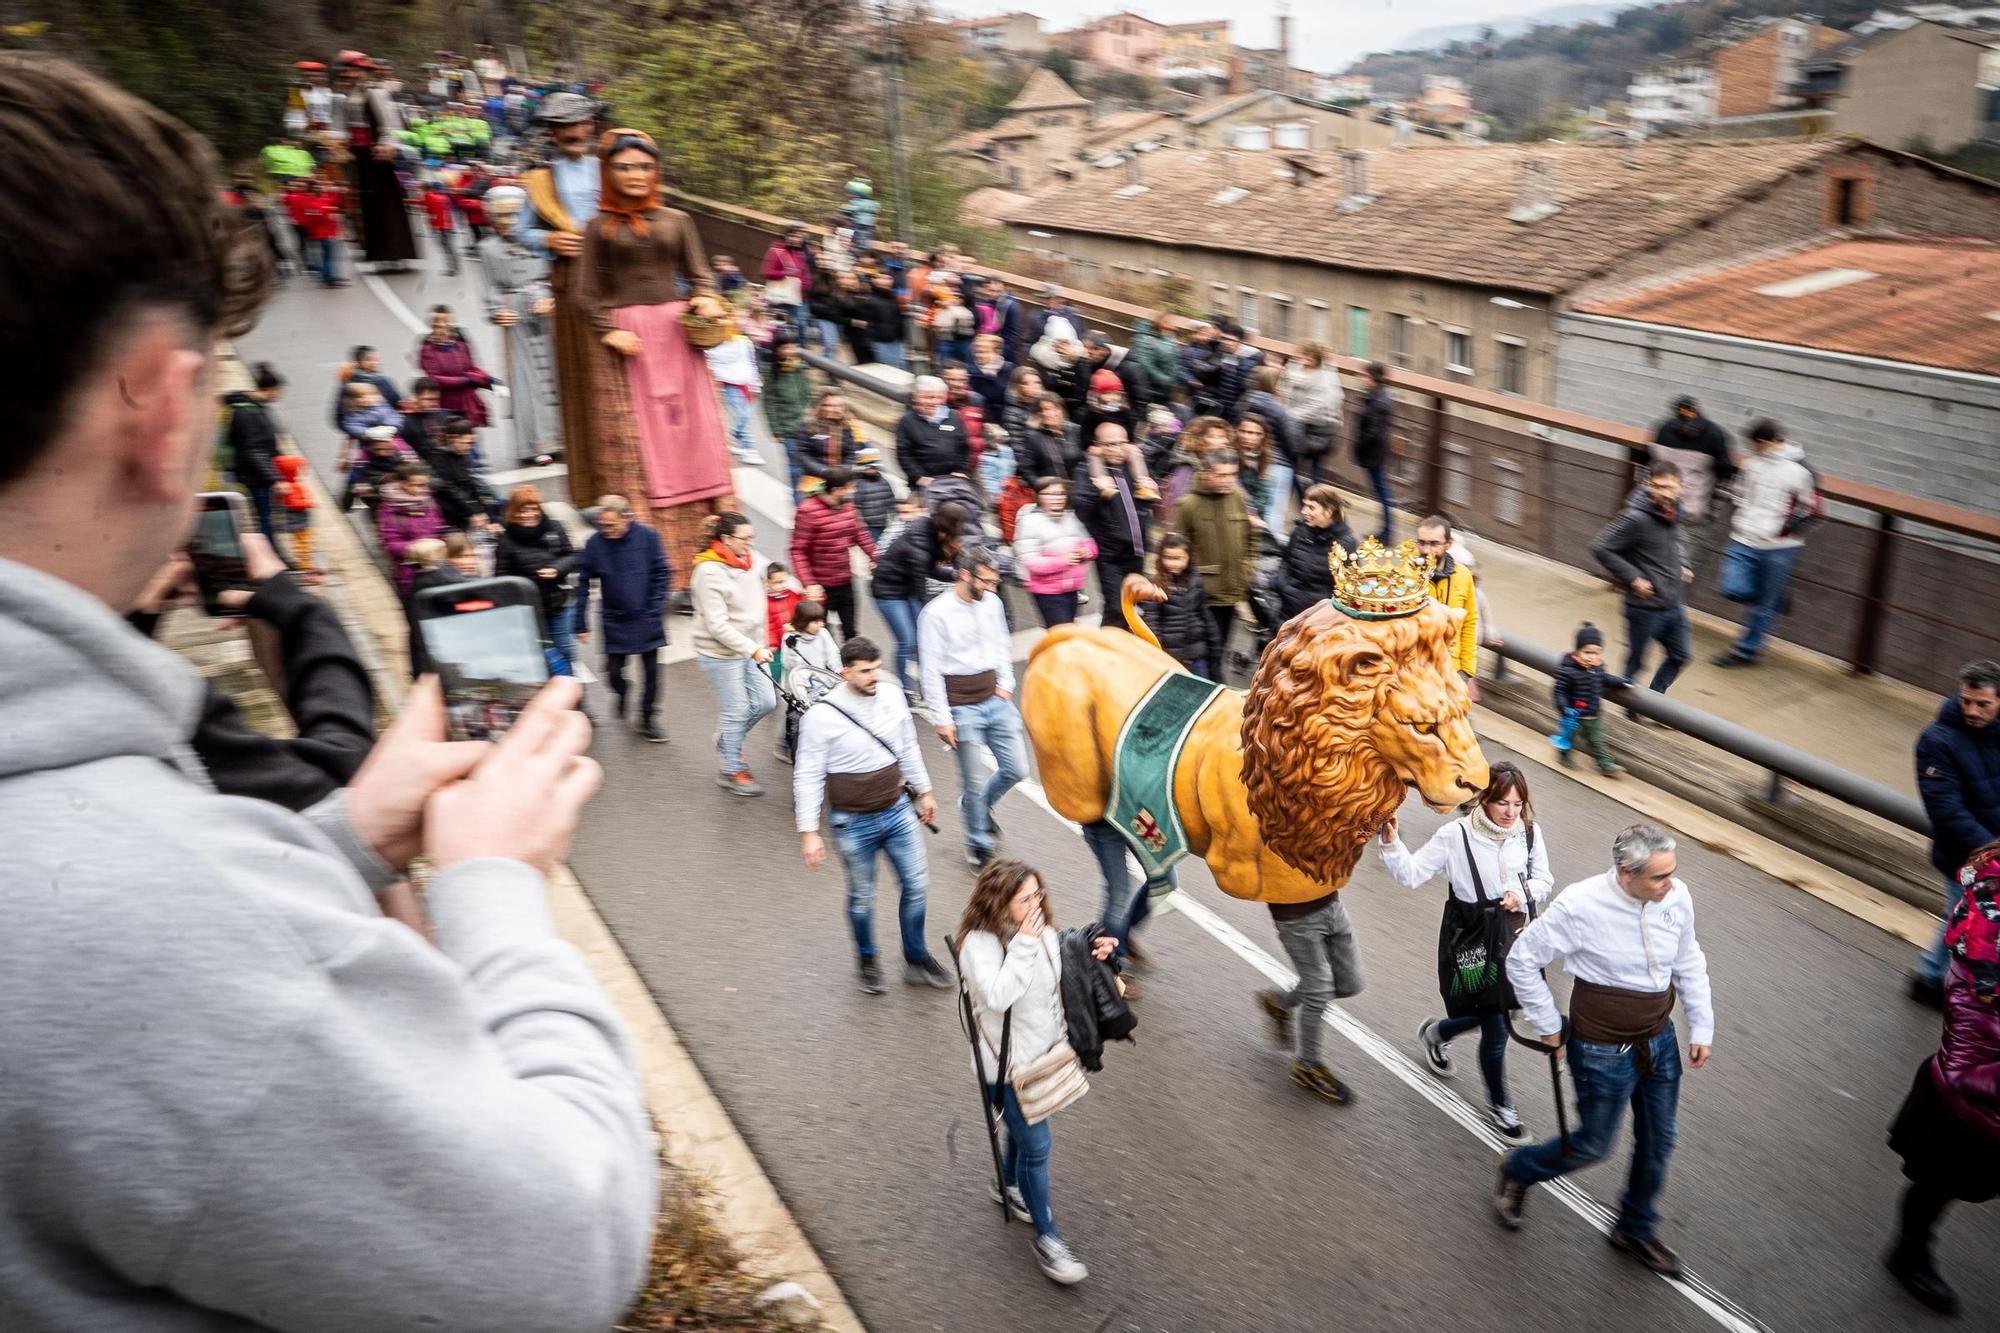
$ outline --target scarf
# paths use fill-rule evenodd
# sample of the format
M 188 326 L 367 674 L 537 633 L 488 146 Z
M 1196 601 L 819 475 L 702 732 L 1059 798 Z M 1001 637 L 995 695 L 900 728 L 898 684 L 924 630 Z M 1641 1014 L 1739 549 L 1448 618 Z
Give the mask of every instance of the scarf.
M 1987 846 L 1966 863 L 1958 878 L 1966 890 L 1945 931 L 1944 942 L 1947 951 L 1965 969 L 1976 993 L 1983 999 L 1992 1000 L 2000 995 L 2000 846 Z
M 1511 828 L 1503 828 L 1494 823 L 1487 815 L 1483 806 L 1474 805 L 1467 818 L 1467 822 L 1474 834 L 1497 845 L 1503 844 L 1522 827 L 1518 824 Z
M 695 557 L 694 563 L 719 562 L 739 570 L 748 571 L 753 567 L 754 557 L 751 553 L 739 557 L 729 550 L 718 538 L 710 546 Z
M 605 235 L 613 234 L 622 219 L 638 237 L 650 235 L 644 216 L 658 208 L 659 178 L 657 147 L 653 139 L 641 131 L 627 128 L 615 128 L 605 132 L 599 139 L 598 155 L 602 164 L 599 204 L 600 216 L 605 217 Z M 648 190 L 637 198 L 628 198 L 614 184 L 610 161 L 613 153 L 640 145 L 653 150 Z

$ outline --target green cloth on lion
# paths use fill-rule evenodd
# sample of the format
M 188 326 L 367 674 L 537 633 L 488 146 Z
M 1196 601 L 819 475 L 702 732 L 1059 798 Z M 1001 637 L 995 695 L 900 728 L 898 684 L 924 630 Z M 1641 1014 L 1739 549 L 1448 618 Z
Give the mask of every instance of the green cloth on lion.
M 1178 758 L 1190 729 L 1224 686 L 1183 672 L 1172 672 L 1160 679 L 1125 720 L 1114 747 L 1112 792 L 1105 816 L 1132 848 L 1149 880 L 1161 877 L 1189 851 L 1174 800 L 1173 777 Z

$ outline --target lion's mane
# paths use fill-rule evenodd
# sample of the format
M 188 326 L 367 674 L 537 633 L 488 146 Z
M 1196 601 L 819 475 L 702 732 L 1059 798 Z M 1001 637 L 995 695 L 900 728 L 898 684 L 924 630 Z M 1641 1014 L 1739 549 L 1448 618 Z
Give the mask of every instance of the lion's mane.
M 1356 620 L 1325 600 L 1285 624 L 1262 656 L 1245 701 L 1242 726 L 1243 774 L 1249 811 L 1259 820 L 1262 843 L 1294 868 L 1332 889 L 1345 885 L 1368 840 L 1403 803 L 1404 783 L 1377 752 L 1368 734 L 1401 669 L 1434 656 L 1435 619 L 1447 613 L 1434 605 L 1415 615 L 1380 621 Z M 1357 666 L 1372 661 L 1376 669 L 1357 671 Z

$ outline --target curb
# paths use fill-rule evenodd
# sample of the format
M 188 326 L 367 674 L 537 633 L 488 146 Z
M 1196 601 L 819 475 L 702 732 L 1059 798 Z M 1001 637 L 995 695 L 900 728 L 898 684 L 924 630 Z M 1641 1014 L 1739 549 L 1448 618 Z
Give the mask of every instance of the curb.
M 564 865 L 549 879 L 550 906 L 559 934 L 583 953 L 633 1039 L 649 1109 L 661 1134 L 663 1154 L 674 1166 L 708 1187 L 716 1222 L 751 1271 L 770 1282 L 797 1281 L 820 1303 L 820 1327 L 838 1333 L 865 1333 L 865 1328 L 766 1174 L 573 873 Z M 407 629 L 401 606 L 349 522 L 335 508 L 316 473 L 304 471 L 321 521 L 314 524 L 321 564 L 330 576 L 317 591 L 330 601 L 368 669 L 381 713 L 393 717 L 406 694 L 408 681 L 399 667 L 407 648 Z

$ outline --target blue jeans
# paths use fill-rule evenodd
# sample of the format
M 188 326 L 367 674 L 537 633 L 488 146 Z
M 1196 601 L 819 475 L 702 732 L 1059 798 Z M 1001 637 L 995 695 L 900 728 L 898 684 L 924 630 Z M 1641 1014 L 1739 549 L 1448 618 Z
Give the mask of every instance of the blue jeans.
M 889 809 L 869 815 L 833 811 L 829 823 L 842 862 L 847 886 L 847 912 L 860 957 L 871 958 L 877 954 L 872 927 L 878 853 L 886 852 L 900 885 L 899 920 L 904 960 L 917 963 L 929 956 L 924 937 L 928 874 L 919 818 L 911 801 L 905 796 Z
M 814 323 L 820 352 L 830 359 L 839 360 L 839 352 L 842 342 L 841 328 L 835 320 L 815 319 Z
M 1170 870 L 1164 878 L 1143 880 L 1134 890 L 1130 868 L 1128 845 L 1111 822 L 1100 820 L 1081 827 L 1086 842 L 1099 867 L 1104 886 L 1104 897 L 1100 918 L 1106 930 L 1118 938 L 1117 957 L 1125 957 L 1130 937 L 1149 915 L 1151 898 L 1156 893 L 1163 895 L 1175 887 L 1175 878 Z
M 316 254 L 316 261 L 313 265 L 314 270 L 325 284 L 332 285 L 338 281 L 338 251 L 339 241 L 335 237 L 307 242 Z
M 572 667 L 579 659 L 579 648 L 575 635 L 575 619 L 578 599 L 573 595 L 550 619 L 550 633 L 556 649 Z
M 775 687 L 766 669 L 748 658 L 726 658 L 697 654 L 696 659 L 718 699 L 720 737 L 719 746 L 723 773 L 733 774 L 745 769 L 742 750 L 749 731 L 776 707 Z
M 1048 1166 L 1052 1145 L 1051 1121 L 1047 1117 L 1033 1126 L 1027 1123 L 1011 1085 L 999 1085 L 1005 1134 L 1002 1149 L 1002 1176 L 1007 1187 L 1020 1189 L 1032 1218 L 1038 1237 L 1058 1237 L 1050 1197 Z M 991 1097 L 996 1089 L 990 1084 L 986 1094 Z
M 1662 608 L 1647 608 L 1626 604 L 1625 611 L 1628 640 L 1628 653 L 1624 675 L 1635 682 L 1639 681 L 1648 647 L 1657 640 L 1666 654 L 1647 688 L 1664 694 L 1692 656 L 1691 631 L 1685 607 L 1678 605 Z
M 897 683 L 907 689 L 912 679 L 910 668 L 918 658 L 918 618 L 923 606 L 922 599 L 877 599 L 875 604 L 896 640 L 895 673 Z
M 791 331 L 796 339 L 803 345 L 808 321 L 807 307 L 800 305 L 773 304 L 769 307 L 773 315 L 781 322 L 783 326 Z
M 1597 1163 L 1609 1154 L 1627 1102 L 1633 1109 L 1634 1149 L 1626 1191 L 1620 1202 L 1617 1229 L 1636 1240 L 1654 1239 L 1659 1219 L 1654 1205 L 1665 1182 L 1667 1164 L 1674 1147 L 1681 1062 L 1674 1025 L 1670 1024 L 1650 1044 L 1653 1073 L 1641 1075 L 1633 1048 L 1571 1040 L 1567 1058 L 1574 1083 L 1579 1124 L 1571 1131 L 1567 1153 L 1558 1137 L 1515 1150 L 1506 1157 L 1503 1169 L 1512 1180 L 1531 1186 Z
M 1274 459 L 1267 464 L 1265 474 L 1266 498 L 1260 516 L 1274 536 L 1283 538 L 1288 530 L 1288 518 L 1296 470 L 1289 464 Z
M 729 417 L 732 441 L 735 448 L 747 451 L 755 451 L 755 441 L 751 427 L 753 410 L 753 400 L 744 389 L 736 385 L 724 384 L 723 389 L 723 401 Z
M 1045 627 L 1053 628 L 1059 625 L 1073 623 L 1076 618 L 1078 594 L 1074 591 L 1061 593 L 1031 593 Z
M 971 368 L 971 338 L 948 338 L 938 340 L 936 370 L 940 370 L 947 365 L 958 364 Z
M 1720 590 L 1729 600 L 1753 606 L 1743 636 L 1732 646 L 1732 656 L 1749 662 L 1757 659 L 1784 605 L 1787 590 L 1801 547 L 1753 548 L 1733 540 L 1725 551 Z
M 1369 477 L 1374 495 L 1382 511 L 1380 539 L 1385 546 L 1390 545 L 1393 531 L 1393 499 L 1389 484 L 1386 464 L 1365 469 Z
M 272 486 L 252 486 L 247 487 L 256 517 L 259 531 L 270 541 L 275 549 L 278 544 L 274 527 L 273 510 L 273 500 L 274 492 Z
M 964 816 L 968 847 L 989 850 L 995 842 L 991 818 L 992 807 L 1025 776 L 1024 745 L 1019 715 L 1012 702 L 995 696 L 981 703 L 951 707 L 951 721 L 957 732 L 957 757 L 961 783 L 960 806 Z M 997 770 L 980 787 L 973 766 L 974 749 L 982 743 L 991 754 Z
M 874 363 L 898 369 L 907 369 L 904 344 L 900 341 L 892 342 L 874 342 L 870 344 Z
M 1504 1079 L 1505 1056 L 1509 1040 L 1504 1014 L 1495 1012 L 1484 1014 L 1438 1020 L 1437 1033 L 1440 1040 L 1450 1041 L 1475 1028 L 1480 1029 L 1479 1061 L 1490 1104 L 1497 1106 L 1511 1106 Z
M 1932 982 L 1942 984 L 1949 959 L 1943 941 L 1945 930 L 1950 923 L 1963 897 L 1964 887 L 1955 876 L 1947 876 L 1946 881 L 1947 890 L 1944 917 L 1933 945 L 1921 955 L 1916 970 L 1918 975 Z

